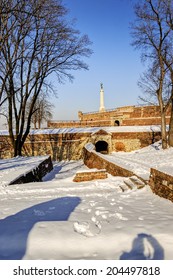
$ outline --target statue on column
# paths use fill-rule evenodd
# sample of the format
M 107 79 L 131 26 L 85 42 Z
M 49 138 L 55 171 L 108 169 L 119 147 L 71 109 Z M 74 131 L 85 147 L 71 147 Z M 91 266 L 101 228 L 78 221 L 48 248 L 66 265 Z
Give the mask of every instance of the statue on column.
M 104 112 L 105 111 L 104 100 L 104 96 L 103 83 L 101 83 L 100 86 L 101 86 L 100 93 L 100 105 L 99 112 Z

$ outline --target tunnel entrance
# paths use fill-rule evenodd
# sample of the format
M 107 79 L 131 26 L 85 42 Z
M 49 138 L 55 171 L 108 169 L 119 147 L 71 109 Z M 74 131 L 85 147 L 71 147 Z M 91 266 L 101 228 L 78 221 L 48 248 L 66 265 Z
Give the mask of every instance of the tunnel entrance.
M 120 123 L 117 119 L 114 124 L 116 125 L 114 126 L 120 126 Z
M 96 152 L 101 152 L 99 153 L 107 154 L 108 152 L 108 143 L 105 141 L 99 141 L 95 144 L 96 150 Z

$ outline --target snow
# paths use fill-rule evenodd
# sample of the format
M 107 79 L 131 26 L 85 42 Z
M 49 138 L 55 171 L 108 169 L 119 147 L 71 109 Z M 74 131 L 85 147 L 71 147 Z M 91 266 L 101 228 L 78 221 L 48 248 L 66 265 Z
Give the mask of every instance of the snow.
M 87 143 L 85 146 L 86 149 L 90 152 L 94 150 L 95 148 L 95 146 L 91 143 Z
M 74 133 L 96 133 L 100 130 L 104 130 L 109 133 L 116 132 L 155 132 L 160 131 L 160 126 L 158 125 L 153 125 L 151 126 L 124 126 L 106 127 L 101 127 L 103 128 L 97 127 L 85 127 L 71 128 L 67 128 L 43 129 L 31 130 L 30 134 L 32 135 L 43 134 L 55 134 Z M 0 135 L 5 135 L 5 136 L 9 135 L 8 131 L 4 130 L 0 130 Z
M 12 185 L 4 187 L 1 181 L 0 190 L 0 259 L 23 259 L 27 260 L 44 259 L 69 259 L 140 259 L 153 260 L 162 259 L 173 260 L 173 254 L 172 245 L 173 243 L 173 203 L 152 193 L 149 186 L 139 189 L 126 190 L 122 192 L 121 187 L 127 178 L 119 177 L 114 177 L 109 174 L 108 179 L 77 183 L 73 182 L 74 175 L 79 171 L 85 169 L 85 167 L 82 161 L 63 161 L 58 163 L 54 163 L 54 169 L 44 177 L 44 181 L 26 184 Z M 168 163 L 167 156 L 172 162 L 172 150 L 162 151 L 157 144 L 157 147 L 152 146 L 133 153 L 127 153 L 127 162 L 123 153 L 117 153 L 109 157 L 121 157 L 121 163 L 130 166 L 130 160 L 134 159 L 133 166 L 136 162 L 142 173 L 142 167 L 145 160 L 144 171 L 144 176 L 146 174 L 149 162 L 154 165 L 154 159 L 158 153 L 157 161 L 161 159 Z M 12 167 L 13 170 L 7 169 L 9 176 L 19 168 L 18 163 L 19 157 Z M 23 165 L 27 164 L 27 158 L 23 161 Z M 3 165 L 3 160 L 1 160 L 1 169 Z M 141 167 L 139 162 L 141 158 Z
M 100 169 L 94 168 L 90 169 L 86 167 L 83 168 L 76 172 L 76 174 L 84 173 L 97 172 L 106 172 L 106 169 Z
M 165 149 L 167 150 L 162 150 L 161 145 L 161 141 L 160 141 L 148 147 L 146 147 L 142 149 L 130 152 L 114 152 L 110 155 L 99 155 L 102 157 L 111 162 L 113 162 L 118 165 L 132 171 L 133 172 L 141 178 L 145 180 L 149 180 L 150 172 L 150 168 L 154 168 L 165 173 L 169 175 L 173 175 L 173 148 Z
M 24 175 L 35 169 L 39 164 L 48 158 L 48 156 L 40 156 L 36 157 L 17 157 L 9 159 L 3 160 L 0 159 L 0 186 L 6 186 L 8 185 L 23 175 Z

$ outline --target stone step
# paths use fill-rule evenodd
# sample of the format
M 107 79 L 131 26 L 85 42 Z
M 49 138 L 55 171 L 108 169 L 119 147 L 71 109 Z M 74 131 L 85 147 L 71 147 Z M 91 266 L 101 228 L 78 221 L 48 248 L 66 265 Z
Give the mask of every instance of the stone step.
M 132 190 L 133 189 L 137 189 L 137 188 L 136 184 L 132 181 L 131 181 L 130 177 L 124 180 L 124 184 L 128 187 L 128 189 Z
M 132 176 L 131 178 L 130 176 L 130 179 L 137 187 L 139 189 L 143 188 L 146 184 L 146 183 L 137 177 L 136 176 Z
M 145 182 L 140 179 L 136 176 L 132 176 L 130 177 L 125 179 L 124 182 L 124 183 L 126 187 L 122 186 L 119 187 L 121 188 L 123 192 L 130 189 L 130 190 L 139 189 L 143 188 L 146 184 Z
M 123 193 L 124 192 L 129 190 L 129 186 L 128 188 L 127 184 L 123 183 L 125 184 L 123 184 L 119 186 Z

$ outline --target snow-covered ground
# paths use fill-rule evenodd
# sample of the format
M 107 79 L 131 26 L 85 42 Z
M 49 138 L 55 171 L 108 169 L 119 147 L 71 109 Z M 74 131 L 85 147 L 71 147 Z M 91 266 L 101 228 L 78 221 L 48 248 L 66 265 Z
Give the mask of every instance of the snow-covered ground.
M 139 150 L 134 151 L 130 152 L 114 152 L 110 155 L 101 155 L 101 156 L 114 163 L 127 169 L 132 171 L 137 175 L 145 180 L 148 180 L 150 175 L 150 169 L 151 167 L 173 176 L 173 148 L 165 149 L 167 150 L 162 150 L 161 145 L 161 141 L 159 141 L 154 144 Z
M 122 192 L 120 186 L 124 184 L 124 178 L 109 175 L 107 179 L 94 181 L 77 183 L 73 182 L 73 178 L 76 172 L 84 169 L 83 161 L 70 161 L 66 162 L 55 163 L 53 171 L 44 177 L 44 182 L 24 184 L 22 185 L 0 186 L 0 259 L 145 259 L 149 260 L 156 259 L 173 259 L 173 252 L 172 248 L 173 244 L 173 203 L 165 199 L 159 197 L 153 194 L 148 185 L 141 190 L 135 189 Z M 145 167 L 144 162 L 149 155 L 152 161 L 152 149 L 150 146 L 148 154 L 141 150 L 141 163 L 140 168 Z M 153 147 L 153 152 L 159 154 L 159 160 L 161 151 Z M 131 158 L 137 160 L 135 157 L 140 151 L 135 151 Z M 130 163 L 124 159 L 123 165 Z M 117 157 L 123 154 L 116 153 Z M 166 160 L 167 156 L 162 160 Z
M 48 158 L 48 156 L 38 156 L 36 157 L 19 157 L 3 160 L 0 159 L 0 186 L 6 186 L 13 182 L 20 177 L 28 173 L 34 169 L 42 162 Z

